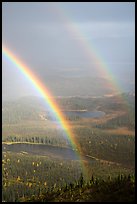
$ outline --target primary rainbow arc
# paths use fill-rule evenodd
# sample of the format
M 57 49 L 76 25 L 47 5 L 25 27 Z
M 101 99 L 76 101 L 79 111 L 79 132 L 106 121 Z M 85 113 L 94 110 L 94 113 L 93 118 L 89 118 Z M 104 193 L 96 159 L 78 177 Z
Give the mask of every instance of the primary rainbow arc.
M 85 168 L 84 161 L 81 160 L 81 155 L 80 157 L 81 150 L 80 146 L 76 140 L 76 139 L 72 131 L 71 130 L 69 123 L 66 121 L 64 116 L 60 109 L 57 105 L 54 99 L 54 98 L 46 87 L 34 74 L 30 69 L 28 66 L 21 62 L 21 60 L 14 55 L 8 48 L 3 45 L 2 48 L 2 52 L 6 58 L 12 62 L 22 73 L 22 74 L 26 76 L 31 83 L 35 88 L 41 95 L 45 100 L 46 103 L 50 109 L 50 110 L 54 115 L 57 119 L 61 126 L 65 132 L 68 140 L 75 151 L 75 152 L 77 156 L 80 160 L 82 168 L 86 176 L 87 176 L 87 173 Z

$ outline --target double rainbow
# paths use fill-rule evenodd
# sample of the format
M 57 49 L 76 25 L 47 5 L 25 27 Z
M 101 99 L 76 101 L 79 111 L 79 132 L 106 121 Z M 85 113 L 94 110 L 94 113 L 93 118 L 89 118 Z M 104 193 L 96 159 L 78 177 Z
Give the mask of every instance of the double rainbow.
M 71 129 L 70 125 L 65 119 L 63 114 L 55 101 L 53 96 L 51 94 L 47 88 L 36 76 L 27 65 L 26 65 L 8 49 L 4 46 L 3 45 L 2 50 L 2 51 L 5 57 L 9 60 L 21 71 L 23 75 L 25 75 L 31 83 L 44 99 L 51 112 L 52 112 L 64 130 L 69 141 L 73 149 L 77 150 L 76 153 L 77 155 L 80 159 L 83 171 L 87 173 L 87 169 L 85 166 L 84 161 L 82 161 L 80 154 L 82 152 L 79 144 L 76 139 L 74 134 Z M 73 20 L 67 12 L 64 7 L 58 6 L 60 4 L 56 4 L 53 8 L 56 13 L 60 18 L 64 24 L 68 33 L 70 34 L 70 37 L 76 36 L 79 40 L 80 38 L 82 40 L 78 41 L 78 47 L 80 46 L 81 49 L 89 61 L 90 62 L 96 64 L 96 68 L 102 77 L 104 77 L 111 81 L 112 82 L 109 84 L 111 91 L 112 89 L 115 93 L 119 93 L 123 91 L 122 90 L 110 68 L 111 67 L 108 67 L 103 58 L 95 48 L 93 44 L 89 41 L 87 39 L 85 35 L 75 23 L 73 23 Z M 120 96 L 119 96 L 122 101 L 126 102 L 127 108 L 128 110 L 128 104 L 125 99 Z

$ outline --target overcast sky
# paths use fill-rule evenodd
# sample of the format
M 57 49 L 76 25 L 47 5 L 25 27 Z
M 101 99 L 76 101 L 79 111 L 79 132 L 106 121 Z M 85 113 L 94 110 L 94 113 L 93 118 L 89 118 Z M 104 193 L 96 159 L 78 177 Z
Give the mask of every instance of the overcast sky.
M 21 58 L 37 75 L 43 81 L 52 74 L 62 76 L 67 75 L 88 75 L 99 76 L 100 72 L 97 64 L 104 62 L 108 68 L 109 72 L 113 74 L 117 80 L 122 77 L 128 77 L 131 81 L 133 76 L 135 67 L 135 3 L 131 2 L 115 3 L 91 3 L 46 3 L 36 2 L 38 3 L 16 2 L 14 3 L 6 2 L 2 4 L 2 43 Z M 37 94 L 31 85 L 14 65 L 3 56 L 2 67 L 2 74 L 3 96 L 8 95 L 16 95 L 20 96 L 25 95 L 33 95 Z M 96 61 L 94 56 L 96 56 L 98 60 Z

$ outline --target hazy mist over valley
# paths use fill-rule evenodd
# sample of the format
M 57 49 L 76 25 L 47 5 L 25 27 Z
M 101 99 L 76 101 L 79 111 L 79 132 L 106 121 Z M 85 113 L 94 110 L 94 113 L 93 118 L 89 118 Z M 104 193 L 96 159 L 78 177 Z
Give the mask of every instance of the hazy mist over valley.
M 119 92 L 134 91 L 135 83 L 135 36 L 134 13 L 134 7 L 132 3 L 122 4 L 102 3 L 98 4 L 84 3 L 80 4 L 74 3 L 56 3 L 52 4 L 48 3 L 43 3 L 39 4 L 35 3 L 31 4 L 19 3 L 3 3 L 3 21 L 2 40 L 4 46 L 9 47 L 18 58 L 32 70 L 32 71 L 55 96 L 64 96 L 87 95 L 91 96 L 96 95 L 110 94 L 114 92 Z M 29 81 L 25 75 L 20 71 L 16 67 L 12 62 L 3 55 L 2 66 L 2 92 L 3 100 L 16 98 L 29 95 L 35 95 L 39 96 L 38 92 Z

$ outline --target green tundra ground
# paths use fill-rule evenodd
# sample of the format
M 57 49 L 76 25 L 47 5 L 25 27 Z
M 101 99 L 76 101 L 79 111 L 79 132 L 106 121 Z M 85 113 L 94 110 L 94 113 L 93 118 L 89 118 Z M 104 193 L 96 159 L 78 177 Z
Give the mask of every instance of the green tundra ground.
M 86 155 L 95 162 L 83 162 L 87 172 L 83 171 L 80 160 L 62 160 L 61 158 L 55 159 L 54 157 L 38 155 L 33 155 L 26 152 L 10 152 L 3 148 L 2 155 L 2 197 L 3 201 L 30 201 L 34 200 L 43 201 L 49 201 L 49 196 L 52 201 L 125 201 L 128 197 L 129 201 L 134 201 L 134 186 L 135 154 L 135 121 L 134 116 L 135 112 L 134 103 L 134 97 L 124 94 L 125 100 L 122 100 L 123 96 L 111 97 L 106 97 L 97 99 L 85 98 L 81 98 L 56 99 L 62 110 L 79 110 L 85 109 L 89 111 L 98 110 L 103 111 L 107 114 L 100 118 L 82 118 L 72 117 L 66 118 L 75 136 L 75 140 L 79 147 L 79 154 Z M 3 143 L 28 143 L 57 146 L 59 147 L 72 148 L 64 135 L 63 131 L 55 123 L 49 119 L 45 120 L 44 117 L 45 111 L 42 105 L 36 101 L 24 101 L 8 102 L 3 104 L 2 120 L 2 139 Z M 78 184 L 81 178 L 81 172 L 84 182 L 81 187 Z M 96 182 L 89 183 L 94 178 Z

